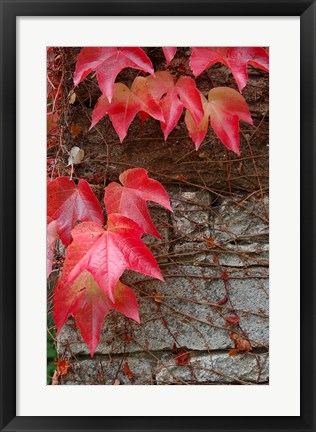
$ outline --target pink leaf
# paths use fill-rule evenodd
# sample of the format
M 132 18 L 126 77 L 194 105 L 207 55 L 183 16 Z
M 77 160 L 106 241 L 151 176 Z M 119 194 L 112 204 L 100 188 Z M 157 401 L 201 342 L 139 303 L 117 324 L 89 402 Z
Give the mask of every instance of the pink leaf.
M 122 215 L 116 214 L 112 214 L 108 216 L 108 227 L 106 231 L 99 225 L 93 222 L 84 222 L 76 226 L 72 231 L 73 242 L 68 246 L 62 275 L 59 283 L 63 285 L 65 289 L 74 282 L 79 275 L 85 270 L 89 271 L 104 294 L 110 298 L 112 302 L 115 302 L 114 288 L 120 277 L 126 269 L 133 270 L 158 279 L 162 280 L 162 276 L 160 270 L 156 261 L 149 250 L 140 239 L 143 233 L 143 231 L 136 223 Z
M 237 91 L 227 87 L 219 87 L 209 90 L 208 99 L 201 95 L 201 99 L 204 107 L 204 117 L 201 123 L 197 124 L 194 121 L 189 111 L 186 112 L 185 121 L 190 136 L 198 149 L 202 142 L 207 132 L 209 118 L 210 123 L 216 134 L 225 146 L 239 155 L 239 120 L 242 120 L 251 125 L 253 124 L 249 110 L 246 101 Z
M 96 47 L 82 48 L 78 58 L 74 75 L 74 83 L 76 87 L 91 71 L 96 71 L 99 85 L 102 92 L 107 98 L 111 102 L 114 90 L 114 83 L 117 75 L 124 69 L 129 67 L 143 71 L 152 74 L 154 73 L 153 67 L 151 61 L 142 49 L 137 47 L 124 47 L 120 48 L 114 47 L 106 47 L 100 48 Z
M 107 214 L 115 213 L 119 213 L 131 219 L 139 225 L 145 233 L 153 235 L 161 239 L 161 237 L 152 222 L 150 216 L 146 203 L 148 201 L 153 201 L 172 211 L 170 203 L 169 197 L 162 185 L 158 181 L 149 178 L 145 169 L 139 168 L 130 169 L 122 173 L 119 178 L 123 186 L 115 182 L 110 183 L 106 188 L 104 200 L 106 208 Z
M 55 220 L 57 225 L 57 230 L 60 238 L 66 247 L 72 242 L 71 232 L 77 221 L 93 221 L 103 226 L 104 218 L 100 204 L 89 185 L 85 180 L 79 180 L 78 189 L 73 181 L 70 181 L 68 177 L 63 176 L 51 181 L 48 185 L 47 210 L 48 216 Z
M 247 83 L 248 78 L 247 69 L 247 65 L 249 64 L 265 71 L 269 71 L 269 56 L 265 49 L 258 47 L 239 47 L 223 48 L 219 47 L 207 48 L 192 48 L 192 52 L 190 60 L 190 66 L 195 76 L 199 75 L 206 69 L 218 62 L 219 62 L 227 66 L 231 71 L 237 83 L 240 93 Z
M 99 343 L 102 326 L 105 317 L 112 308 L 133 319 L 139 323 L 138 304 L 135 296 L 132 290 L 118 280 L 114 290 L 115 302 L 113 303 L 104 293 L 99 287 L 91 274 L 85 269 L 77 278 L 72 285 L 57 284 L 54 293 L 54 318 L 59 332 L 69 315 L 73 315 L 80 330 L 82 337 L 89 347 L 91 356 L 92 357 Z
M 168 65 L 171 62 L 174 57 L 176 53 L 177 49 L 176 47 L 162 47 L 163 52 L 166 59 Z
M 132 319 L 139 323 L 140 323 L 138 308 L 138 303 L 134 293 L 132 289 L 124 284 L 119 280 L 115 287 L 115 303 L 112 304 L 112 308 L 123 314 L 127 317 Z
M 176 125 L 182 113 L 184 107 L 186 107 L 190 112 L 195 122 L 198 123 L 203 119 L 203 109 L 199 93 L 196 87 L 194 80 L 189 77 L 182 76 L 175 84 L 174 81 L 174 77 L 168 72 L 157 72 L 154 76 L 146 77 L 153 96 L 160 103 L 165 121 L 161 121 L 161 126 L 165 140 Z
M 163 116 L 162 111 L 159 105 L 154 99 L 151 93 L 146 79 L 142 77 L 137 77 L 134 81 L 130 90 L 126 85 L 119 83 L 115 84 L 113 98 L 111 102 L 103 95 L 99 98 L 92 115 L 92 121 L 90 129 L 107 114 L 108 114 L 116 131 L 119 136 L 121 143 L 126 135 L 129 127 L 135 116 L 139 112 L 144 112 L 158 120 L 162 121 L 164 117 Z

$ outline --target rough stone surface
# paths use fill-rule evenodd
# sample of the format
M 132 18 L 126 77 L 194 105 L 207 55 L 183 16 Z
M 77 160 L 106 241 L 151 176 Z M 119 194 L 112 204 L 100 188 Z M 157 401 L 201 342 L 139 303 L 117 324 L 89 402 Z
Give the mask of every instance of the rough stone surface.
M 226 353 L 188 352 L 188 364 L 182 365 L 177 365 L 177 356 L 162 352 L 157 352 L 154 357 L 146 353 L 141 353 L 113 356 L 97 356 L 93 359 L 76 360 L 71 363 L 71 367 L 66 377 L 61 378 L 63 384 L 74 385 L 81 385 L 85 384 L 96 385 L 104 384 L 109 385 L 118 385 L 143 384 L 147 385 L 164 384 L 185 384 L 189 383 L 200 384 L 211 383 L 222 384 L 242 384 L 267 383 L 269 379 L 269 361 L 267 353 L 258 353 L 238 354 L 233 357 Z
M 231 198 L 227 198 L 223 200 L 217 208 L 213 207 L 216 216 L 214 224 L 215 240 L 216 244 L 223 243 L 240 243 L 242 242 L 250 244 L 257 242 L 267 242 L 269 230 L 268 221 L 268 196 L 265 196 L 264 199 L 252 197 L 248 198 L 243 195 L 238 194 Z
M 229 244 L 229 243 L 225 245 L 225 252 L 218 252 L 217 257 L 218 255 L 219 264 L 222 266 L 236 267 L 263 266 L 269 266 L 269 245 L 266 243 L 237 244 Z M 213 259 L 211 254 L 209 257 Z
M 146 236 L 145 241 L 159 261 L 164 277 L 162 282 L 134 272 L 126 272 L 123 276 L 123 281 L 133 288 L 138 299 L 141 321 L 140 325 L 113 311 L 106 317 L 95 359 L 87 360 L 89 351 L 71 317 L 58 336 L 57 347 L 59 356 L 77 360 L 73 364 L 73 377 L 65 378 L 64 383 L 79 383 L 86 380 L 92 383 L 113 384 L 114 375 L 123 384 L 156 383 L 189 381 L 204 382 L 256 382 L 258 374 L 258 355 L 251 354 L 229 357 L 227 351 L 235 347 L 230 335 L 232 331 L 249 341 L 253 348 L 268 350 L 269 338 L 268 229 L 264 214 L 268 207 L 268 198 L 262 201 L 237 194 L 232 198 L 217 200 L 216 206 L 212 206 L 211 194 L 204 190 L 196 191 L 171 188 L 170 193 L 174 214 L 151 204 L 151 215 L 162 236 L 162 240 Z M 173 351 L 182 348 L 194 353 L 188 367 L 174 365 Z M 126 358 L 135 377 L 131 380 L 121 371 Z M 268 378 L 268 368 L 267 363 L 257 382 L 266 382 Z M 169 358 L 170 366 L 162 366 L 157 359 L 161 359 L 161 353 Z M 226 320 L 238 316 L 239 321 L 232 325 Z M 226 350 L 225 354 L 215 354 L 220 350 Z
M 221 273 L 215 268 L 179 265 L 164 270 L 165 281 L 161 282 L 152 279 L 142 280 L 137 284 L 137 274 L 133 278 L 133 286 L 137 289 L 141 318 L 140 325 L 127 320 L 115 312 L 111 312 L 105 320 L 101 341 L 96 351 L 97 354 L 119 354 L 125 352 L 139 352 L 145 348 L 151 351 L 166 350 L 171 349 L 175 341 L 178 346 L 186 347 L 191 350 L 215 350 L 232 348 L 234 345 L 229 335 L 232 329 L 226 325 L 225 317 L 236 314 L 241 318 L 237 328 L 242 334 L 246 334 L 253 346 L 267 347 L 269 342 L 268 311 L 268 285 L 267 272 L 265 268 L 248 269 L 246 274 L 238 269 L 229 272 L 229 279 L 225 284 L 221 277 Z M 69 319 L 70 324 L 64 326 L 58 340 L 59 351 L 62 352 L 63 348 L 70 349 L 73 355 L 88 355 L 89 351 L 76 328 Z M 229 291 L 229 302 L 221 307 L 215 306 L 225 296 Z M 155 292 L 161 295 L 160 303 L 155 302 Z
M 93 359 L 78 360 L 71 364 L 71 368 L 66 378 L 62 379 L 64 383 L 70 385 L 74 384 L 77 385 L 85 384 L 98 385 L 103 384 L 105 385 L 154 384 L 154 372 L 157 368 L 157 360 L 145 353 L 141 353 L 130 356 L 117 356 L 113 357 L 107 356 L 97 357 Z
M 206 190 L 194 191 L 182 191 L 180 190 L 176 191 L 170 190 L 169 193 L 171 197 L 171 205 L 173 209 L 172 219 L 174 231 L 174 234 L 179 241 L 185 236 L 186 241 L 189 237 L 194 241 L 200 240 L 210 235 L 210 214 L 211 196 Z
M 203 383 L 267 383 L 269 376 L 268 358 L 267 354 L 256 354 L 238 355 L 233 357 L 226 354 L 199 354 L 190 359 L 190 365 L 178 366 L 171 363 L 168 367 L 164 367 L 156 376 L 156 380 L 158 384 L 178 384 L 184 382 L 186 383 L 191 382 L 196 384 Z

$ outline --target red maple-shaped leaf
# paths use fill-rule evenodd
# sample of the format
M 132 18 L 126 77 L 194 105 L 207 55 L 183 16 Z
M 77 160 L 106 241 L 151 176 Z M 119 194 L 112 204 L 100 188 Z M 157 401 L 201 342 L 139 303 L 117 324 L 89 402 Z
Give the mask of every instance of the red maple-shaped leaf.
M 210 90 L 208 94 L 208 101 L 202 94 L 201 97 L 204 109 L 204 117 L 201 123 L 197 124 L 194 120 L 189 111 L 186 111 L 185 122 L 190 136 L 194 142 L 197 150 L 198 149 L 206 134 L 208 127 L 209 119 L 212 128 L 216 134 L 225 146 L 239 155 L 239 120 L 243 120 L 251 125 L 253 124 L 247 103 L 240 93 L 233 89 L 226 87 L 218 87 Z
M 63 176 L 51 181 L 48 185 L 47 208 L 47 215 L 56 221 L 58 234 L 65 246 L 67 246 L 72 242 L 71 232 L 77 221 L 93 221 L 103 226 L 104 218 L 100 204 L 89 185 L 85 180 L 79 180 L 78 189 L 74 182 L 67 177 Z
M 219 47 L 209 48 L 202 48 L 197 47 L 193 48 L 190 60 L 190 66 L 195 76 L 199 75 L 206 69 L 218 62 L 219 62 L 227 66 L 231 71 L 237 83 L 240 93 L 247 83 L 248 78 L 247 65 L 249 64 L 265 71 L 269 71 L 269 56 L 264 48 L 256 47 L 239 47 L 223 48 Z
M 240 317 L 238 315 L 234 315 L 232 316 L 228 316 L 224 317 L 225 321 L 230 325 L 232 325 L 236 324 L 240 321 Z
M 159 101 L 164 117 L 164 121 L 161 121 L 161 126 L 165 140 L 176 125 L 182 113 L 184 107 L 189 110 L 195 122 L 199 123 L 202 121 L 204 113 L 199 92 L 197 88 L 194 80 L 186 76 L 181 76 L 175 84 L 174 77 L 168 72 L 157 72 L 154 76 L 146 77 L 152 94 L 157 101 Z
M 147 208 L 146 202 L 151 201 L 156 202 L 171 211 L 170 200 L 168 195 L 161 183 L 156 180 L 149 178 L 146 170 L 142 168 L 136 168 L 127 170 L 121 174 L 119 178 L 122 185 L 113 181 L 106 187 L 104 200 L 106 208 L 107 214 L 115 213 L 119 213 L 135 221 L 142 229 L 144 233 L 151 234 L 161 239 L 161 237 L 151 220 L 149 212 Z
M 168 64 L 171 62 L 174 57 L 176 53 L 177 49 L 176 47 L 162 47 L 163 52 Z
M 78 57 L 74 77 L 74 83 L 76 87 L 91 71 L 96 71 L 98 82 L 102 92 L 111 102 L 114 90 L 114 83 L 117 75 L 124 69 L 129 67 L 143 71 L 152 74 L 154 73 L 153 67 L 151 61 L 142 49 L 137 47 L 123 47 L 119 48 L 115 47 L 88 47 L 82 49 Z
M 52 267 L 54 255 L 55 244 L 58 237 L 57 229 L 57 225 L 56 221 L 52 220 L 52 218 L 48 217 L 47 220 L 47 235 L 46 233 L 47 246 L 46 250 L 47 256 L 46 261 L 47 265 L 46 267 L 47 279 L 52 271 Z
M 73 315 L 80 330 L 82 337 L 89 347 L 91 356 L 93 356 L 96 348 L 98 346 L 103 323 L 106 316 L 111 309 L 116 310 L 128 317 L 133 319 L 139 323 L 138 303 L 132 290 L 120 281 L 115 285 L 114 292 L 115 302 L 111 301 L 109 297 L 101 290 L 91 274 L 85 269 L 71 285 L 67 285 L 63 284 L 62 279 L 67 277 L 67 271 L 68 267 L 63 271 L 63 276 L 56 286 L 54 293 L 54 319 L 59 333 L 69 315 Z
M 71 232 L 73 239 L 72 243 L 67 248 L 62 277 L 60 282 L 65 288 L 73 283 L 83 270 L 89 271 L 102 291 L 115 303 L 115 299 L 114 288 L 120 277 L 126 269 L 135 271 L 163 280 L 158 264 L 149 250 L 141 240 L 143 230 L 134 222 L 126 217 L 119 214 L 112 214 L 108 216 L 107 227 L 105 231 L 99 224 L 92 222 L 84 222 L 76 226 Z
M 147 113 L 154 118 L 163 122 L 164 119 L 161 108 L 152 95 L 148 84 L 146 78 L 138 77 L 134 81 L 130 89 L 125 85 L 121 83 L 115 84 L 113 98 L 110 103 L 108 99 L 104 94 L 99 98 L 92 115 L 92 121 L 90 129 L 107 114 L 108 114 L 117 133 L 121 142 L 122 142 L 126 135 L 128 129 L 136 114 L 141 111 Z

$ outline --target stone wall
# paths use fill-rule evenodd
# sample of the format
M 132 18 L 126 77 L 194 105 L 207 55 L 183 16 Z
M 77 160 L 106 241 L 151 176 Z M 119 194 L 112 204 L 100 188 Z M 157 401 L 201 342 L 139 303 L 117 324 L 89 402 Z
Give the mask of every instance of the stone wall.
M 212 201 L 212 195 L 206 190 L 191 190 L 180 186 L 168 189 L 174 211 L 173 215 L 155 205 L 151 207 L 152 217 L 162 236 L 162 241 L 147 236 L 146 241 L 157 258 L 164 276 L 164 283 L 133 272 L 124 273 L 123 281 L 133 288 L 139 301 L 141 324 L 134 323 L 114 311 L 106 317 L 100 342 L 93 360 L 89 356 L 89 352 L 71 318 L 63 329 L 58 339 L 58 353 L 60 357 L 69 357 L 72 368 L 63 380 L 65 384 L 119 384 L 250 383 L 267 383 L 269 375 L 268 360 L 269 332 L 268 239 L 268 226 L 266 218 L 268 211 L 268 198 L 260 199 L 239 194 Z M 229 352 L 234 346 L 234 342 L 230 336 L 233 332 L 249 342 L 254 349 L 249 353 L 240 352 L 230 357 Z M 229 323 L 229 317 L 240 317 L 239 323 Z

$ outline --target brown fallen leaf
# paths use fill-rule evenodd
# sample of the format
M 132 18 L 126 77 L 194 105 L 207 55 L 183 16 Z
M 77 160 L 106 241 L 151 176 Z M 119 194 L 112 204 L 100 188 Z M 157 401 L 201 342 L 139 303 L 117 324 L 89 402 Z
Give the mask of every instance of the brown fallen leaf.
M 238 350 L 236 349 L 231 349 L 228 354 L 230 355 L 228 356 L 236 356 L 238 352 Z
M 233 333 L 230 334 L 231 339 L 233 340 L 235 345 L 235 349 L 237 349 L 237 351 L 248 352 L 252 351 L 253 349 L 249 341 L 246 339 L 233 332 Z
M 160 303 L 162 303 L 164 299 L 164 296 L 157 292 L 158 293 L 156 293 L 154 298 L 155 302 Z
M 59 376 L 63 376 L 67 375 L 68 371 L 68 369 L 72 366 L 70 365 L 69 365 L 65 359 L 57 361 L 55 363 L 57 367 L 58 374 Z
M 177 180 L 181 181 L 185 181 L 186 180 L 184 176 L 182 175 L 176 175 L 173 177 Z
M 75 138 L 76 137 L 81 133 L 82 129 L 78 124 L 72 123 L 70 127 L 71 138 Z
M 206 239 L 207 243 L 207 245 L 209 248 L 213 248 L 217 246 L 216 245 L 214 238 L 210 236 L 211 237 L 207 237 Z

